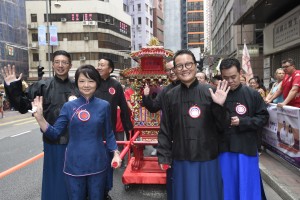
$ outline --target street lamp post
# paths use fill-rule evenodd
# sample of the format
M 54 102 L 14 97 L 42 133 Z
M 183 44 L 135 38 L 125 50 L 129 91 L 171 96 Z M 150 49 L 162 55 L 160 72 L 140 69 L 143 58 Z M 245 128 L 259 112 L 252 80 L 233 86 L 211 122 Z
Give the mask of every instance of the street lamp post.
M 50 31 L 49 16 L 49 11 L 48 13 L 49 7 L 48 9 L 49 4 L 49 0 L 46 0 L 46 13 L 47 29 L 47 33 L 48 49 L 48 55 L 47 53 L 48 59 L 48 65 L 49 75 L 49 79 L 51 76 L 51 61 L 50 54 L 51 50 L 50 41 Z

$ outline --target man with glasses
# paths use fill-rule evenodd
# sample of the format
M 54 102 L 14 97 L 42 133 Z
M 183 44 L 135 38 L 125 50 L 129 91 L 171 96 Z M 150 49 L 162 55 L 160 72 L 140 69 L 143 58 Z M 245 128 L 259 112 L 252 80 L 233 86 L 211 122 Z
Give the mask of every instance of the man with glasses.
M 230 116 L 226 109 L 223 105 L 230 87 L 227 88 L 227 81 L 220 81 L 214 93 L 209 84 L 200 84 L 195 76 L 197 71 L 195 55 L 188 50 L 178 50 L 173 57 L 175 74 L 176 74 L 181 83 L 169 91 L 165 96 L 165 103 L 166 107 L 162 117 L 158 142 L 157 153 L 160 166 L 164 170 L 166 165 L 172 168 L 172 200 L 208 200 L 219 200 L 223 199 L 223 189 L 221 172 L 218 159 L 218 133 L 230 125 Z
M 283 94 L 284 101 L 280 103 L 277 104 L 278 107 L 282 107 L 286 105 L 297 107 L 300 107 L 300 93 L 299 89 L 300 85 L 300 70 L 296 70 L 295 66 L 295 62 L 293 59 L 289 58 L 287 59 L 282 61 L 282 67 L 284 70 L 285 74 L 284 78 L 281 83 L 280 85 L 279 83 L 278 89 L 271 98 L 266 101 L 266 103 L 269 103 L 282 94 Z
M 49 124 L 53 125 L 57 118 L 64 103 L 74 98 L 78 94 L 73 81 L 70 80 L 68 73 L 72 66 L 70 53 L 60 50 L 53 53 L 52 67 L 55 73 L 55 76 L 46 80 L 41 80 L 28 87 L 25 92 L 22 92 L 22 73 L 18 78 L 16 77 L 15 66 L 6 65 L 2 71 L 5 82 L 5 90 L 8 98 L 16 110 L 23 114 L 32 109 L 31 103 L 36 96 L 43 96 L 44 101 L 43 104 L 44 115 Z M 42 194 L 41 199 L 44 200 L 66 200 L 68 199 L 66 186 L 65 185 L 63 170 L 65 149 L 68 141 L 68 130 L 64 130 L 66 131 L 55 141 L 43 136 L 44 159 L 43 166 Z
M 163 89 L 155 98 L 156 99 L 152 99 L 150 95 L 150 89 L 148 85 L 145 86 L 144 91 L 143 99 L 143 104 L 146 108 L 148 110 L 152 113 L 155 113 L 162 109 L 162 118 L 165 111 L 165 97 L 166 93 L 179 84 L 180 82 L 177 77 L 175 73 L 173 61 L 171 61 L 166 63 L 165 69 L 167 76 L 170 82 L 170 84 Z M 168 200 L 172 200 L 172 174 L 171 169 L 167 169 L 167 194 Z M 157 154 L 157 150 L 155 148 L 155 154 L 152 151 L 151 155 L 156 155 Z M 160 134 L 158 134 L 158 139 L 160 136 Z

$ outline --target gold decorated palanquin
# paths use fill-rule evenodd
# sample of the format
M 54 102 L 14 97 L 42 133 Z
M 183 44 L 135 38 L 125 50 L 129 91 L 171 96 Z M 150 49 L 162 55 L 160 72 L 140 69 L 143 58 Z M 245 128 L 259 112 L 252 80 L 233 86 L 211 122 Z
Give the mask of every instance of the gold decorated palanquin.
M 151 41 L 149 46 L 145 47 L 138 51 L 130 54 L 131 58 L 138 63 L 138 67 L 129 68 L 122 71 L 121 74 L 126 81 L 130 83 L 131 88 L 134 90 L 134 94 L 132 96 L 133 108 L 133 112 L 134 126 L 140 130 L 142 130 L 142 127 L 156 127 L 152 130 L 149 129 L 141 131 L 140 139 L 144 141 L 152 141 L 157 139 L 157 128 L 160 123 L 161 112 L 154 113 L 150 113 L 146 108 L 142 106 L 142 99 L 143 91 L 145 84 L 148 84 L 151 89 L 150 91 L 159 93 L 163 87 L 169 84 L 165 71 L 165 65 L 167 61 L 171 60 L 173 56 L 173 52 L 165 49 L 161 46 L 159 46 L 157 41 L 154 37 Z

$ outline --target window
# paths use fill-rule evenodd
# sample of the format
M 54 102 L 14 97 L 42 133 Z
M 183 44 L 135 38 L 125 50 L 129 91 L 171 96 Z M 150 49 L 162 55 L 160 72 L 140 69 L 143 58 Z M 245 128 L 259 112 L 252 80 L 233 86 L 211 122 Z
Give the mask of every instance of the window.
M 152 29 L 153 23 L 150 19 L 150 26 Z
M 153 8 L 150 8 L 150 14 L 152 17 L 153 13 Z
M 138 11 L 141 11 L 141 4 L 137 4 L 138 7 Z
M 37 14 L 31 14 L 31 22 L 37 22 Z
M 32 33 L 32 41 L 38 41 L 38 34 L 36 33 Z
M 37 62 L 38 60 L 39 62 L 39 55 L 40 54 L 36 53 L 31 54 L 33 55 L 33 61 Z
M 134 11 L 134 4 L 132 7 L 132 11 Z
M 141 17 L 138 17 L 138 24 L 141 25 L 142 24 Z
M 146 16 L 146 24 L 148 27 L 149 23 L 149 20 Z
M 148 11 L 149 7 L 146 3 L 145 5 L 145 9 L 147 13 Z

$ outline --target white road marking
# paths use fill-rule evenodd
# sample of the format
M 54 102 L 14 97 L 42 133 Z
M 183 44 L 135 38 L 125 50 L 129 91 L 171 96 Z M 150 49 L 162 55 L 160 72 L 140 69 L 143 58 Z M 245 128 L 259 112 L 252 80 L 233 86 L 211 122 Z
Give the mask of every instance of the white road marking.
M 30 132 L 32 131 L 25 131 L 27 132 L 23 132 L 9 137 L 13 137 L 11 138 L 16 137 Z

